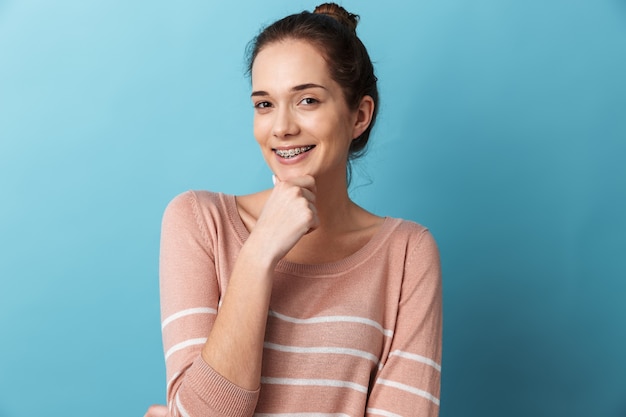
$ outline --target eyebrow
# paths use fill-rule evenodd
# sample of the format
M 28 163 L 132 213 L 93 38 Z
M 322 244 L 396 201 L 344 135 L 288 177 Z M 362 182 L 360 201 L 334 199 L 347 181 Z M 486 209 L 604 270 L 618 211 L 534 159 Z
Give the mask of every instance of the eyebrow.
M 318 84 L 312 83 L 307 83 L 305 84 L 297 85 L 291 88 L 291 92 L 296 92 L 305 90 L 313 88 L 320 88 L 326 90 L 326 87 L 323 86 Z M 260 90 L 261 91 L 253 91 L 251 95 L 251 97 L 262 96 L 267 96 L 271 95 L 268 92 Z

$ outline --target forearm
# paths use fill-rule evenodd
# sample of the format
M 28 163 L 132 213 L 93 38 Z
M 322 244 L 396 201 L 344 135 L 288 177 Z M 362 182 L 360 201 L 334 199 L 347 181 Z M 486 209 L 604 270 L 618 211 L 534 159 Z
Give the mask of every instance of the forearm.
M 263 344 L 272 286 L 272 275 L 276 261 L 272 259 L 265 259 L 251 239 L 242 248 L 235 265 L 214 324 L 202 351 L 202 358 L 218 373 L 239 387 L 249 390 L 255 390 L 259 387 L 262 362 Z
M 293 178 L 290 182 L 278 181 L 264 206 L 261 214 L 247 240 L 240 252 L 230 277 L 228 286 L 212 329 L 202 352 L 203 359 L 218 373 L 239 387 L 250 390 L 255 390 L 259 387 L 262 363 L 263 345 L 275 266 L 296 244 L 305 233 L 319 225 L 315 205 L 315 180 L 309 176 Z

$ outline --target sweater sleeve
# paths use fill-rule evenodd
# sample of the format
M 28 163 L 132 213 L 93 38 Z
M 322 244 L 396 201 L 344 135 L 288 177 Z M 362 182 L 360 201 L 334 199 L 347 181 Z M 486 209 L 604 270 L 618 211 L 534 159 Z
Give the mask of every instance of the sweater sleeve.
M 258 391 L 248 391 L 235 385 L 213 370 L 201 357 L 201 352 L 217 315 L 220 289 L 216 268 L 217 249 L 213 243 L 219 240 L 211 235 L 206 221 L 201 214 L 196 194 L 190 191 L 182 194 L 173 199 L 165 210 L 162 223 L 160 259 L 160 283 L 162 330 L 167 379 L 167 398 L 169 415 L 173 417 L 228 416 L 252 416 L 258 399 Z
M 439 412 L 442 328 L 441 272 L 438 249 L 432 236 L 426 229 L 419 234 L 416 244 L 409 243 L 394 333 L 388 356 L 378 373 L 367 404 L 366 416 L 407 416 L 436 417 Z

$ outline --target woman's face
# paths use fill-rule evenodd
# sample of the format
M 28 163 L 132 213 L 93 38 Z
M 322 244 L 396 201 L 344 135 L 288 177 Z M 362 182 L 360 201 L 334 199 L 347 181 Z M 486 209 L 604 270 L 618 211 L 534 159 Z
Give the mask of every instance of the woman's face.
M 267 45 L 258 53 L 252 68 L 252 100 L 254 107 L 254 135 L 271 170 L 281 180 L 307 174 L 316 177 L 345 178 L 349 146 L 352 140 L 364 130 L 360 128 L 358 110 L 350 110 L 345 100 L 341 87 L 331 77 L 325 60 L 315 47 L 307 42 L 298 40 L 288 40 Z

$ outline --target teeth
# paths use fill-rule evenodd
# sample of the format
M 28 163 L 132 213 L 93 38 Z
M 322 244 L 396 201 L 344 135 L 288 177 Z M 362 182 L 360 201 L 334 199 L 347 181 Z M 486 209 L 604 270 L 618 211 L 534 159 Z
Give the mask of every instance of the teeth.
M 313 146 L 304 146 L 306 147 L 294 148 L 287 150 L 278 150 L 280 149 L 274 150 L 276 154 L 283 158 L 292 158 L 313 148 Z

